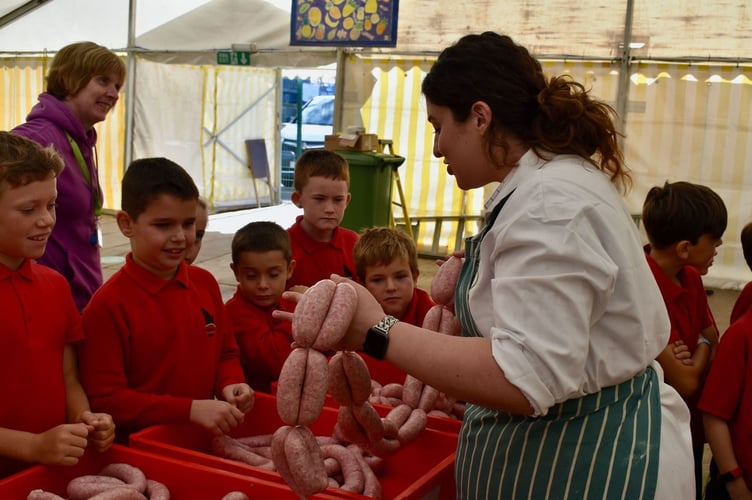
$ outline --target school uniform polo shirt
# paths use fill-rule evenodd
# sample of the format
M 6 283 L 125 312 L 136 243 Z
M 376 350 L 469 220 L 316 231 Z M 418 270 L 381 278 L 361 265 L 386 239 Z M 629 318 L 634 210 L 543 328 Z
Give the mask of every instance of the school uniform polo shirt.
M 336 228 L 330 241 L 326 242 L 318 241 L 308 235 L 303 229 L 301 223 L 303 216 L 296 217 L 296 222 L 287 230 L 290 237 L 292 248 L 292 256 L 296 263 L 294 273 L 287 283 L 288 288 L 298 285 L 310 286 L 323 279 L 328 279 L 334 273 L 355 279 L 355 268 L 353 252 L 355 244 L 360 236 L 354 231 L 341 227 Z
M 26 260 L 17 271 L 0 264 L 0 316 L 3 320 L 0 333 L 0 427 L 36 433 L 40 433 L 67 422 L 66 393 L 63 375 L 63 357 L 65 344 L 80 341 L 83 337 L 80 315 L 74 303 L 69 285 L 62 275 L 50 268 Z M 0 459 L 0 477 L 29 465 Z
M 165 280 L 140 267 L 129 254 L 123 267 L 96 292 L 83 314 L 83 326 L 86 337 L 80 349 L 80 376 L 93 410 L 110 413 L 122 433 L 157 424 L 189 422 L 192 401 L 220 397 L 222 388 L 229 384 L 244 382 L 237 346 L 225 316 L 224 306 L 217 282 L 209 272 L 201 268 L 181 263 L 174 279 Z
M 293 341 L 290 321 L 272 317 L 272 312 L 276 309 L 292 312 L 296 304 L 281 298 L 279 305 L 266 308 L 261 308 L 245 298 L 239 287 L 225 305 L 228 319 L 231 323 L 234 336 L 240 351 L 240 358 L 247 382 L 254 390 L 271 393 L 271 383 L 278 380 L 283 365 L 292 350 L 291 345 Z
M 734 304 L 730 317 L 730 323 L 734 322 L 743 315 L 752 307 L 752 282 L 746 284 L 742 291 L 741 291 Z
M 748 309 L 738 320 L 731 324 L 722 337 L 716 351 L 714 360 L 705 382 L 701 398 L 698 404 L 698 409 L 726 421 L 729 426 L 734 453 L 740 466 L 744 472 L 744 477 L 748 488 L 752 489 L 752 309 Z

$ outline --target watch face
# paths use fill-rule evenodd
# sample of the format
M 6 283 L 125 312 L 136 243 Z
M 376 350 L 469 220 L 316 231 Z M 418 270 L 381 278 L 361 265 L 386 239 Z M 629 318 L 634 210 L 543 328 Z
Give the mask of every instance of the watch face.
M 363 348 L 364 352 L 375 359 L 384 359 L 388 344 L 388 335 L 386 330 L 378 327 L 372 327 L 367 332 Z

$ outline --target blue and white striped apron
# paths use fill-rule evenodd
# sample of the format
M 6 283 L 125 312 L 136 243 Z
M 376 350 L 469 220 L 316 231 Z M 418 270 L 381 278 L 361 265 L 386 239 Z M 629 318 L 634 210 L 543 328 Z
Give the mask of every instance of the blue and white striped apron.
M 523 417 L 468 404 L 459 437 L 455 469 L 457 484 L 457 498 L 469 500 L 494 499 L 654 499 L 657 477 L 660 440 L 661 411 L 658 376 L 649 366 L 645 372 L 616 386 L 604 388 L 600 392 L 554 405 L 545 417 Z M 511 193 L 494 208 L 484 229 L 477 235 L 466 240 L 466 258 L 458 283 L 455 307 L 464 336 L 480 336 L 469 311 L 468 292 L 477 275 L 478 253 L 481 240 Z

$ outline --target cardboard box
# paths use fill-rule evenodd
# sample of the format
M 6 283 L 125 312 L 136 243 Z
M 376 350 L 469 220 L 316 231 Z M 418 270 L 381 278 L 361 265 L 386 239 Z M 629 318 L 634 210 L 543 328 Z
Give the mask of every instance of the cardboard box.
M 112 463 L 127 463 L 141 469 L 148 478 L 164 483 L 170 491 L 172 500 L 214 499 L 218 500 L 231 491 L 242 491 L 251 498 L 272 498 L 276 500 L 297 500 L 298 496 L 285 485 L 275 482 L 271 482 L 258 478 L 205 467 L 118 445 L 114 446 L 104 454 L 88 449 L 76 466 L 35 466 L 0 481 L 0 498 L 7 500 L 25 500 L 31 490 L 41 489 L 67 498 L 66 488 L 71 479 L 83 475 L 98 474 L 105 465 Z M 328 499 L 337 498 L 322 493 L 314 496 L 313 499 Z
M 378 141 L 378 136 L 375 134 L 340 133 L 340 134 L 325 135 L 325 139 L 324 148 L 331 151 L 343 150 L 364 151 L 377 151 L 379 146 Z
M 454 463 L 457 443 L 457 435 L 426 428 L 417 439 L 385 458 L 383 470 L 378 473 L 385 499 L 435 500 L 449 500 L 455 497 Z M 279 474 L 240 462 L 218 457 L 211 453 L 211 435 L 205 429 L 192 425 L 186 424 L 153 426 L 131 435 L 130 442 L 132 447 L 204 466 L 284 484 Z M 276 399 L 270 395 L 257 392 L 254 410 L 247 414 L 243 423 L 231 433 L 236 437 L 271 434 L 283 424 L 276 411 Z M 319 419 L 309 427 L 315 435 L 331 436 L 336 422 L 337 410 L 325 406 Z M 368 497 L 332 488 L 322 493 L 340 498 L 363 499 Z

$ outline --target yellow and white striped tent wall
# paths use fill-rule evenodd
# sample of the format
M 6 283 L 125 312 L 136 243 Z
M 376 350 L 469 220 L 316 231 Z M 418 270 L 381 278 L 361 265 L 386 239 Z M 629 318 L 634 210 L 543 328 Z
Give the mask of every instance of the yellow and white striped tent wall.
M 640 62 L 632 65 L 624 154 L 635 185 L 625 199 L 631 211 L 638 214 L 648 188 L 666 181 L 685 180 L 708 185 L 722 196 L 729 211 L 729 225 L 713 267 L 705 278 L 708 285 L 737 287 L 752 278 L 740 251 L 739 234 L 743 225 L 752 219 L 752 198 L 747 194 L 752 186 L 752 69 L 749 65 L 671 64 Z M 274 86 L 274 69 L 154 64 L 156 69 L 139 60 L 136 144 L 140 132 L 148 137 L 150 153 L 183 151 L 193 172 L 204 195 L 216 206 L 246 201 L 250 195 L 250 173 L 233 155 L 216 144 L 204 145 L 208 137 L 229 125 L 245 107 L 260 97 L 267 85 Z M 355 55 L 346 58 L 342 124 L 365 126 L 368 131 L 393 140 L 396 154 L 407 157 L 399 171 L 411 213 L 480 214 L 485 194 L 480 190 L 468 192 L 465 200 L 439 161 L 431 156 L 433 132 L 426 120 L 425 104 L 420 94 L 420 82 L 434 60 L 430 58 L 380 58 Z M 42 88 L 46 57 L 0 58 L 1 128 L 6 130 L 22 122 Z M 98 125 L 100 174 L 105 192 L 105 208 L 119 208 L 119 184 L 123 169 L 124 117 L 126 89 L 113 116 Z M 273 140 L 276 122 L 273 104 L 279 96 L 277 88 L 257 111 L 247 113 L 220 136 L 241 159 L 245 157 L 242 140 L 253 137 L 265 137 L 272 168 L 278 168 Z M 620 68 L 616 64 L 579 61 L 542 61 L 546 74 L 568 73 L 591 89 L 594 96 L 614 104 Z M 445 224 L 440 238 L 445 248 L 454 248 L 454 228 Z M 433 236 L 428 228 L 418 236 L 420 244 L 427 245 Z M 192 99 L 174 99 L 189 92 Z M 161 78 L 146 75 L 160 72 Z
M 634 186 L 625 198 L 630 211 L 639 215 L 646 192 L 654 185 L 682 180 L 709 185 L 725 200 L 729 214 L 729 225 L 714 265 L 706 278 L 706 283 L 713 286 L 738 287 L 752 277 L 743 259 L 739 239 L 741 227 L 752 220 L 752 197 L 748 194 L 752 185 L 752 67 L 741 65 L 735 66 L 644 63 L 632 65 L 625 135 L 625 162 L 632 171 Z M 367 131 L 394 140 L 396 153 L 407 158 L 400 170 L 409 209 L 412 215 L 481 213 L 484 195 L 481 190 L 469 191 L 463 213 L 461 193 L 438 160 L 431 156 L 433 132 L 426 120 L 425 104 L 420 94 L 420 82 L 434 60 L 429 58 L 390 58 L 353 55 L 346 59 L 343 125 L 363 125 Z M 588 88 L 593 96 L 615 106 L 620 68 L 617 63 L 582 61 L 545 61 L 541 62 L 547 76 L 569 74 Z M 454 248 L 455 227 L 444 225 L 441 237 L 448 250 Z M 433 237 L 429 228 L 418 235 L 418 244 L 426 248 Z

